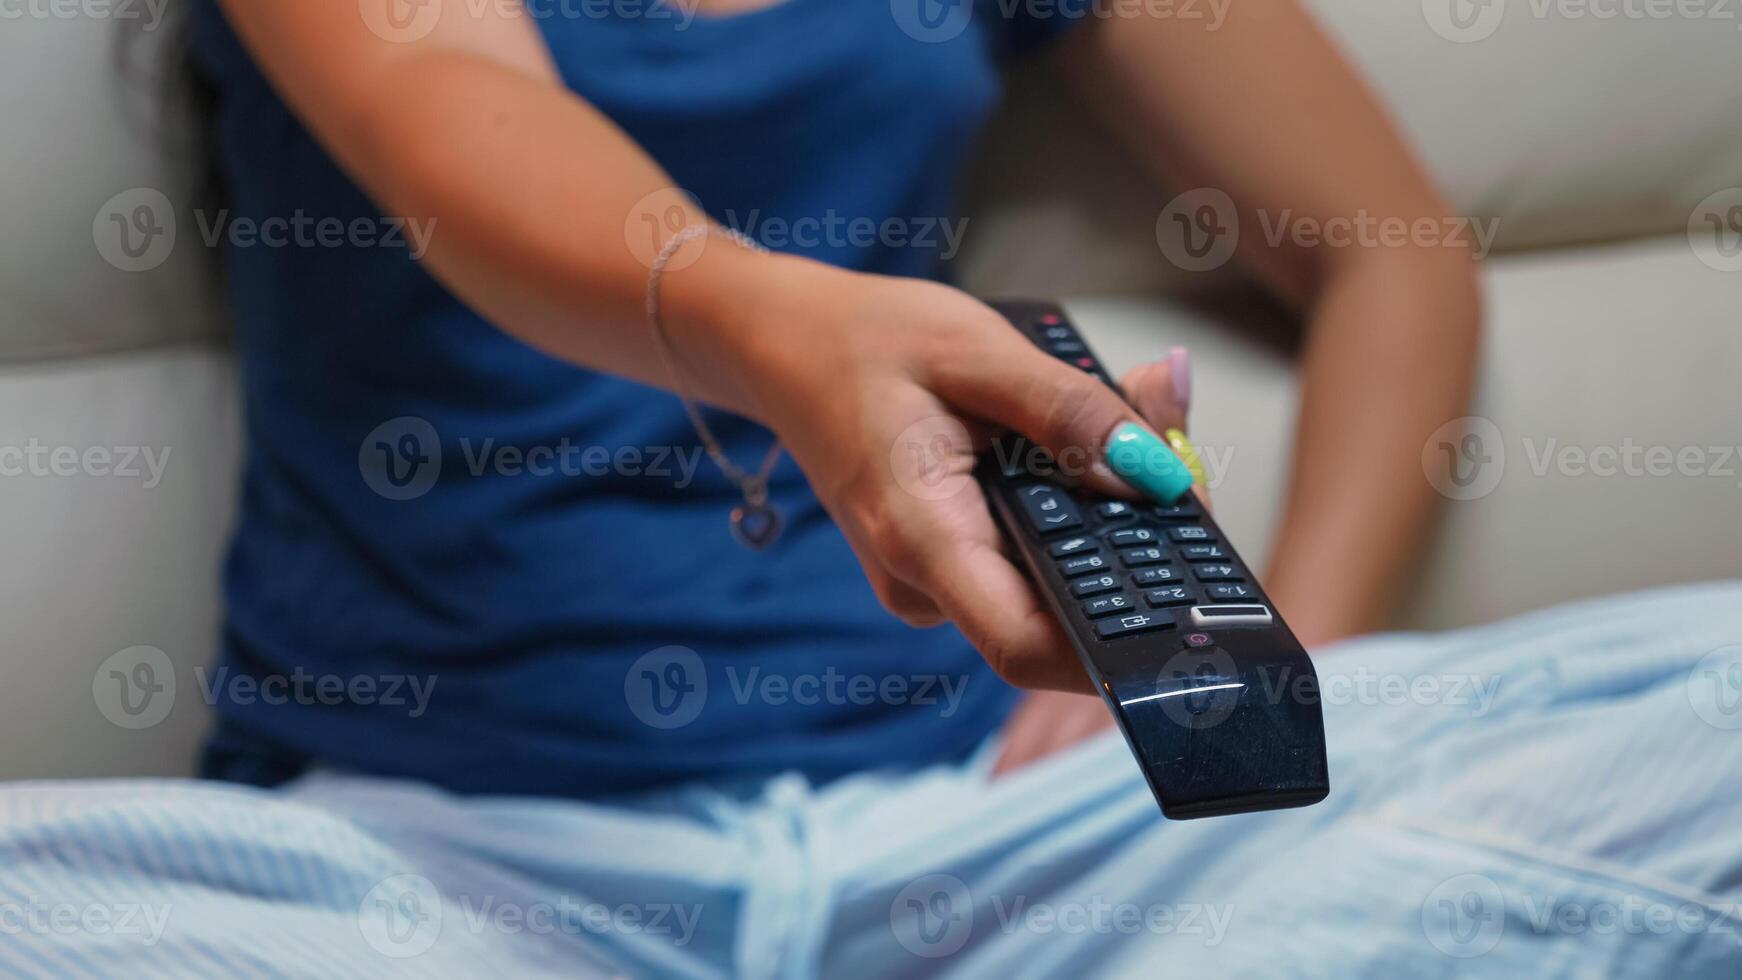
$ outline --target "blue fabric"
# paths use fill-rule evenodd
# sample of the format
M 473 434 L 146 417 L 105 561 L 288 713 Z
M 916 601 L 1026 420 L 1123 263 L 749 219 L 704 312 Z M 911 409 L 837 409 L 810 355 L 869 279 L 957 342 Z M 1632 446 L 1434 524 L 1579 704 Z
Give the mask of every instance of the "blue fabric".
M 789 459 L 773 474 L 772 497 L 789 524 L 775 548 L 751 555 L 729 537 L 726 517 L 738 494 L 704 458 L 677 401 L 667 394 L 561 363 L 495 330 L 445 291 L 400 247 L 291 247 L 226 248 L 246 396 L 247 444 L 240 515 L 226 569 L 222 682 L 209 690 L 222 724 L 207 756 L 207 774 L 270 785 L 313 762 L 422 779 L 459 791 L 584 795 L 725 772 L 799 771 L 821 781 L 870 765 L 908 766 L 963 755 L 1000 722 L 1014 698 L 955 630 L 910 631 L 880 609 L 848 546 Z M 916 227 L 953 217 L 955 174 L 999 92 L 998 59 L 1069 23 L 1003 19 L 990 4 L 948 40 L 918 40 L 902 30 L 884 0 L 796 0 L 726 20 L 591 16 L 599 4 L 532 4 L 564 81 L 620 124 L 717 217 L 754 234 L 778 226 L 789 249 L 846 267 L 897 275 L 934 276 L 947 241 L 936 229 L 917 247 L 870 243 L 849 231 L 803 234 L 796 222 L 902 219 Z M 378 221 L 381 217 L 271 91 L 214 7 L 202 3 L 194 27 L 197 58 L 220 92 L 217 134 L 231 225 L 282 220 Z M 427 686 L 427 706 L 319 697 L 316 683 Z M 734 459 L 753 466 L 770 436 L 744 420 L 713 413 L 711 422 Z M 673 726 L 660 711 L 701 687 L 713 692 L 695 717 Z M 248 684 L 301 674 L 304 695 L 264 699 Z M 567 167 L 585 183 L 583 161 L 528 161 L 526 166 Z M 957 688 L 947 707 L 914 692 Z M 435 474 L 427 491 L 389 478 Z M 768 683 L 824 694 L 771 696 Z
M 1326 980 L 1529 976 L 1732 980 L 1742 972 L 1742 582 L 1592 601 L 1461 634 L 1367 638 L 1320 654 L 1333 792 L 1308 809 L 1167 824 L 1116 734 L 1097 739 L 995 781 L 986 776 L 990 754 L 905 775 L 869 772 L 818 788 L 799 775 L 707 782 L 605 802 L 453 796 L 411 783 L 321 773 L 274 791 L 184 782 L 38 783 L 0 789 L 0 973 L 9 976 L 354 976 L 965 977 L 1322 977 Z

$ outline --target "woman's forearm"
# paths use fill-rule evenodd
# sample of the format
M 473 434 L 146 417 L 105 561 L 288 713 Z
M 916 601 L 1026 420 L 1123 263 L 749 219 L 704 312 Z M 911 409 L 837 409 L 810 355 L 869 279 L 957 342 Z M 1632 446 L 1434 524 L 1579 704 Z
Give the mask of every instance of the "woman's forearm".
M 563 87 L 528 19 L 514 17 L 498 25 L 463 16 L 449 35 L 446 23 L 417 44 L 393 44 L 370 34 L 354 14 L 332 14 L 300 0 L 251 0 L 225 5 L 231 21 L 298 116 L 383 211 L 432 228 L 425 262 L 446 287 L 503 330 L 569 361 L 663 387 L 672 384 L 645 325 L 644 296 L 652 256 L 679 228 L 707 218 L 673 186 L 675 182 L 612 121 Z M 718 238 L 688 245 L 674 257 L 661 294 L 666 321 L 694 392 L 705 401 L 759 417 L 754 387 L 739 370 L 753 322 L 748 311 L 773 306 L 775 287 L 789 291 L 821 268 L 801 260 L 758 255 Z
M 1421 450 L 1434 429 L 1465 414 L 1473 381 L 1479 331 L 1479 303 L 1470 261 L 1462 251 L 1377 251 L 1348 263 L 1326 285 L 1311 308 L 1301 367 L 1302 393 L 1287 504 L 1265 585 L 1303 642 L 1313 644 L 1381 627 L 1420 548 L 1439 499 L 1421 471 Z

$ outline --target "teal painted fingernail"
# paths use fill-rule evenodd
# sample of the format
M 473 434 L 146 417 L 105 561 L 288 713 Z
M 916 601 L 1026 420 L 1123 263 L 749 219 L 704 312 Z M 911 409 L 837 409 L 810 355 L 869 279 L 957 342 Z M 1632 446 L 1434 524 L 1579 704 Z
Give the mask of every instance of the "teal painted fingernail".
M 1135 488 L 1160 503 L 1171 504 L 1190 491 L 1194 478 L 1184 462 L 1159 436 L 1145 427 L 1134 422 L 1127 422 L 1114 430 L 1105 453 L 1105 459 L 1111 469 Z

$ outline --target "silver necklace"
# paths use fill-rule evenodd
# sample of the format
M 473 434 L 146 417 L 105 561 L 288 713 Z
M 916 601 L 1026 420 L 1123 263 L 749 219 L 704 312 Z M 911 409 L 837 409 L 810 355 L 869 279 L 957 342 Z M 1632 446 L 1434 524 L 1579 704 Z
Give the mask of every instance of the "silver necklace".
M 673 382 L 673 387 L 708 455 L 725 476 L 738 486 L 743 502 L 730 512 L 730 529 L 733 537 L 745 547 L 759 551 L 769 547 L 778 536 L 783 526 L 782 516 L 768 499 L 768 480 L 783 450 L 778 439 L 768 449 L 757 472 L 751 473 L 740 468 L 729 459 L 690 394 L 662 322 L 659 306 L 659 285 L 668 264 L 683 245 L 711 234 L 720 234 L 756 252 L 766 253 L 767 249 L 737 230 L 704 224 L 693 224 L 682 229 L 664 245 L 651 267 L 646 294 L 647 318 L 658 354 Z

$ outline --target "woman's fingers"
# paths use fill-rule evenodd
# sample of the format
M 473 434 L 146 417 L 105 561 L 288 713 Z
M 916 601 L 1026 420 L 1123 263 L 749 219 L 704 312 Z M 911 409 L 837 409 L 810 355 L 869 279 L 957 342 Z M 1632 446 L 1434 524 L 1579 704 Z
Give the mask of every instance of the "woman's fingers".
M 1190 401 L 1191 373 L 1189 352 L 1182 347 L 1175 347 L 1162 359 L 1145 363 L 1131 369 L 1121 378 L 1121 388 L 1142 417 L 1157 431 L 1164 433 L 1169 429 L 1186 430 Z
M 1020 687 L 1082 692 L 1090 689 L 1089 682 L 1057 620 L 1041 603 L 1027 577 L 995 546 L 980 539 L 937 550 L 929 557 L 925 575 L 927 590 L 992 667 L 1005 681 Z
M 951 358 L 933 368 L 938 392 L 962 410 L 1022 434 L 1044 447 L 1064 470 L 1100 491 L 1130 497 L 1134 487 L 1114 473 L 1104 455 L 1117 430 L 1128 424 L 1143 425 L 1135 409 L 1095 377 L 1050 356 L 1011 332 L 1008 341 L 988 346 L 967 357 Z
M 1191 398 L 1191 360 L 1186 348 L 1174 346 L 1166 357 L 1131 368 L 1121 379 L 1121 388 L 1148 424 L 1161 435 L 1168 447 L 1189 473 L 1199 496 L 1204 498 L 1207 475 L 1198 452 L 1185 433 Z

